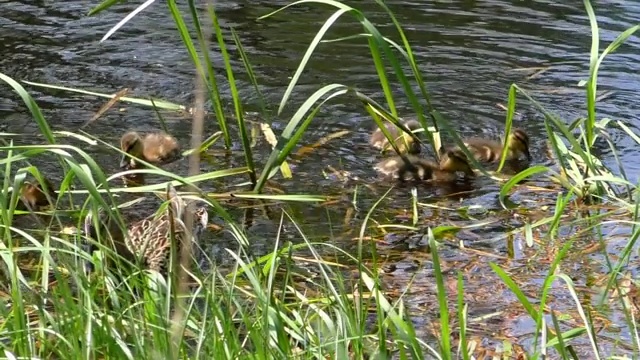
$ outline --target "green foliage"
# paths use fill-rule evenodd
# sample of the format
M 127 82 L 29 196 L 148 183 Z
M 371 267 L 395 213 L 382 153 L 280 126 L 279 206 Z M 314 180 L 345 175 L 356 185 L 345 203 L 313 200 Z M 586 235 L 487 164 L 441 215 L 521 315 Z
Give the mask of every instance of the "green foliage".
M 449 121 L 432 106 L 427 84 L 400 23 L 384 2 L 376 1 L 393 22 L 399 43 L 384 35 L 357 9 L 333 0 L 296 1 L 261 18 L 265 19 L 298 4 L 325 4 L 337 9 L 316 33 L 286 89 L 277 112 L 279 116 L 288 105 L 296 108 L 261 170 L 257 168 L 244 111 L 225 37 L 231 35 L 249 80 L 261 100 L 262 119 L 271 119 L 258 88 L 258 79 L 235 31 L 225 34 L 212 5 L 201 15 L 194 0 L 188 2 L 192 33 L 175 0 L 169 0 L 168 9 L 195 68 L 194 75 L 204 79 L 220 131 L 183 155 L 198 156 L 222 136 L 226 149 L 233 143 L 230 119 L 234 118 L 245 157 L 245 168 L 219 170 L 191 176 L 180 176 L 144 162 L 144 170 L 130 170 L 107 176 L 91 156 L 80 147 L 63 144 L 70 138 L 91 145 L 101 144 L 116 153 L 122 151 L 86 133 L 53 132 L 34 100 L 21 84 L 1 73 L 0 79 L 16 91 L 30 111 L 48 144 L 17 146 L 12 143 L 2 145 L 4 178 L 0 199 L 2 235 L 0 254 L 3 292 L 0 296 L 0 342 L 9 357 L 95 358 L 331 358 L 422 359 L 428 356 L 445 359 L 456 357 L 471 358 L 463 275 L 458 273 L 456 285 L 457 325 L 452 323 L 446 275 L 441 268 L 438 240 L 446 233 L 457 233 L 463 227 L 443 225 L 427 229 L 436 289 L 439 326 L 435 348 L 419 337 L 405 305 L 405 292 L 392 299 L 383 292 L 375 243 L 366 241 L 365 233 L 382 198 L 366 214 L 358 238 L 358 251 L 355 255 L 328 243 L 312 243 L 288 211 L 282 211 L 280 232 L 284 223 L 292 223 L 302 240 L 300 244 L 283 243 L 279 232 L 270 253 L 256 259 L 250 250 L 251 240 L 221 204 L 198 187 L 200 182 L 248 173 L 251 191 L 232 194 L 240 199 L 310 202 L 324 201 L 327 197 L 310 194 L 264 195 L 266 182 L 287 166 L 285 162 L 325 103 L 337 98 L 356 98 L 390 141 L 384 122 L 401 123 L 392 89 L 399 86 L 404 92 L 402 100 L 411 104 L 435 155 L 439 156 L 441 128 L 483 174 L 502 182 L 474 159 Z M 96 255 L 85 252 L 86 234 L 62 231 L 74 226 L 77 230 L 88 210 L 102 209 L 125 230 L 127 226 L 119 211 L 136 203 L 118 204 L 117 194 L 162 191 L 169 185 L 191 185 L 197 197 L 208 203 L 223 220 L 237 243 L 237 250 L 226 250 L 235 261 L 232 269 L 219 268 L 208 258 L 209 271 L 191 273 L 194 284 L 188 293 L 180 293 L 176 276 L 163 277 L 137 269 L 98 239 Z M 553 215 L 523 226 L 527 243 L 533 243 L 533 229 L 546 228 L 547 239 L 556 241 L 563 215 L 575 199 L 612 201 L 631 212 L 634 231 L 616 265 L 606 258 L 612 275 L 606 289 L 610 289 L 629 257 L 640 232 L 637 226 L 640 200 L 618 161 L 621 176 L 616 176 L 591 153 L 597 140 L 604 139 L 616 155 L 615 145 L 609 140 L 607 127 L 614 123 L 640 144 L 640 140 L 622 121 L 596 120 L 597 75 L 604 58 L 638 30 L 637 25 L 624 32 L 600 54 L 597 22 L 589 1 L 584 0 L 592 31 L 589 77 L 586 86 L 587 116 L 568 125 L 537 102 L 529 93 L 514 83 L 509 89 L 504 141 L 511 132 L 518 94 L 523 96 L 544 115 L 547 133 L 558 167 L 533 166 L 505 180 L 498 197 L 503 207 L 513 210 L 520 208 L 507 198 L 524 180 L 545 174 L 567 190 L 558 195 Z M 563 359 L 578 358 L 570 340 L 586 335 L 595 358 L 601 353 L 591 315 L 584 309 L 572 280 L 561 271 L 561 263 L 571 250 L 573 239 L 569 239 L 554 257 L 534 302 L 505 269 L 491 263 L 494 273 L 511 292 L 535 324 L 530 358 L 540 358 L 552 347 Z M 367 41 L 385 103 L 380 104 L 349 84 L 325 84 L 301 104 L 291 105 L 291 96 L 311 58 L 331 27 L 345 14 L 357 19 L 364 32 L 355 36 Z M 66 174 L 53 201 L 58 205 L 69 202 L 70 211 L 49 211 L 50 220 L 37 231 L 16 225 L 24 213 L 17 210 L 18 192 L 29 174 L 42 184 L 42 174 L 30 161 L 43 155 L 54 156 Z M 566 330 L 552 311 L 550 327 L 546 305 L 557 280 L 563 280 L 583 323 Z M 108 181 L 131 174 L 145 174 L 164 179 L 161 183 L 131 188 L 111 187 Z M 179 299 L 186 299 L 184 325 L 177 344 L 172 343 L 171 326 Z M 186 107 L 163 101 L 121 97 L 120 101 L 173 111 L 185 111 Z M 234 115 L 225 114 L 220 88 L 223 81 L 229 86 Z M 139 6 L 106 34 L 103 40 L 154 2 L 150 0 Z M 109 95 L 25 81 L 28 85 L 114 98 Z M 215 65 L 209 54 L 211 37 L 215 39 L 223 61 Z M 418 224 L 418 201 L 414 191 L 412 199 L 412 229 Z M 303 281 L 298 272 L 301 263 L 319 276 Z M 588 230 L 599 229 L 603 214 L 589 217 Z M 91 11 L 92 15 L 106 10 L 118 1 L 106 0 Z M 21 260 L 27 255 L 37 262 L 32 275 Z M 343 265 L 357 270 L 357 281 L 344 277 Z M 633 315 L 630 311 L 624 312 L 629 329 L 638 332 Z M 81 271 L 85 262 L 93 262 L 97 270 L 89 276 Z M 339 254 L 341 264 L 326 260 L 323 253 Z M 504 167 L 508 149 L 504 146 L 498 172 Z M 635 336 L 634 345 L 638 350 L 640 342 Z M 479 221 L 472 228 L 488 224 Z

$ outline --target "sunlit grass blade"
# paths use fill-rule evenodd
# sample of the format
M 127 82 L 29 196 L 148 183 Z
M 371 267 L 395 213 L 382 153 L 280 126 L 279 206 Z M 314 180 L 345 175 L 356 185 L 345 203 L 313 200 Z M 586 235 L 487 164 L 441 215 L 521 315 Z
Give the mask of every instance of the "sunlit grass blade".
M 227 123 L 227 118 L 223 110 L 223 103 L 213 63 L 211 59 L 208 39 L 212 36 L 208 26 L 203 28 L 201 24 L 196 6 L 195 1 L 189 0 L 188 3 L 195 29 L 195 31 L 200 47 L 206 69 L 208 85 L 208 90 L 209 98 L 213 106 L 217 121 L 223 135 L 226 148 L 228 149 L 232 146 L 230 134 Z M 213 31 L 220 31 L 212 22 Z M 175 10 L 174 17 L 179 15 Z M 207 5 L 208 9 L 212 5 L 208 3 Z M 197 60 L 194 60 L 194 64 L 197 64 Z M 180 21 L 176 17 L 176 21 Z
M 438 245 L 430 228 L 428 232 L 429 241 L 433 262 L 434 275 L 437 289 L 437 295 L 439 304 L 440 316 L 440 352 L 443 359 L 451 359 L 452 354 L 451 341 L 451 333 L 449 321 L 449 311 L 446 288 L 445 288 L 443 275 L 440 266 L 439 256 L 437 249 Z
M 195 71 L 199 74 L 204 78 L 206 78 L 204 70 L 200 61 L 200 59 L 193 42 L 189 31 L 186 25 L 175 0 L 168 0 L 167 2 L 172 16 L 176 25 L 178 29 L 178 33 L 183 41 L 183 43 L 193 63 L 194 63 Z
M 323 104 L 335 97 L 348 93 L 348 88 L 343 85 L 337 84 L 330 84 L 318 90 L 313 94 L 303 103 L 290 120 L 280 136 L 278 142 L 278 147 L 273 150 L 264 167 L 253 192 L 260 193 L 267 180 L 274 175 L 280 165 L 292 151 L 299 141 L 302 135 L 312 120 Z M 314 106 L 320 99 L 327 94 L 327 98 L 321 101 L 319 105 Z M 310 111 L 310 114 L 303 120 L 304 115 Z
M 100 12 L 105 10 L 118 3 L 122 1 L 123 0 L 104 0 L 104 1 L 97 5 L 89 11 L 88 16 L 92 16 L 97 14 Z
M 323 196 L 315 195 L 304 195 L 300 194 L 290 195 L 270 195 L 266 194 L 242 193 L 233 193 L 232 197 L 240 198 L 253 199 L 273 200 L 278 201 L 288 201 L 311 202 L 323 202 L 327 200 L 327 197 Z
M 570 294 L 574 301 L 576 308 L 582 319 L 584 324 L 584 328 L 588 335 L 591 347 L 593 351 L 592 353 L 596 359 L 600 359 L 600 352 L 595 335 L 595 329 L 587 314 L 586 314 L 579 298 L 575 291 L 575 288 L 573 282 L 570 277 L 565 274 L 558 274 L 557 277 L 563 280 L 566 284 Z
M 573 173 L 574 180 L 580 182 L 584 182 L 584 173 L 599 174 L 603 172 L 608 172 L 602 165 L 597 164 L 598 160 L 592 156 L 591 151 L 585 151 L 566 125 L 556 116 L 548 111 L 534 99 L 523 89 L 515 85 L 518 91 L 524 95 L 534 106 L 544 114 L 545 118 L 545 127 L 552 146 L 554 153 L 559 160 L 564 173 L 569 174 Z M 566 168 L 567 162 L 567 156 L 572 155 L 567 151 L 561 151 L 559 148 L 565 145 L 556 140 L 552 125 L 556 128 L 571 145 L 571 151 L 575 153 L 577 157 L 585 167 L 584 171 L 574 169 L 571 171 Z M 589 183 L 589 187 L 579 186 L 580 190 L 568 184 L 569 188 L 575 188 L 577 194 L 583 198 L 587 197 L 594 193 L 601 194 L 615 193 L 613 188 L 602 182 Z
M 180 111 L 184 111 L 187 109 L 183 106 L 162 100 L 155 100 L 152 102 L 151 100 L 128 97 L 120 97 L 118 101 L 123 101 L 137 104 L 151 107 L 156 106 L 165 110 Z M 45 84 L 22 80 L 23 83 L 38 87 L 47 88 L 66 91 L 88 95 L 112 99 L 112 98 L 116 97 L 116 94 L 105 94 L 84 90 L 54 85 Z
M 437 142 L 439 138 L 439 129 L 437 119 L 433 116 L 435 109 L 431 104 L 430 96 L 426 89 L 425 83 L 416 63 L 411 50 L 407 43 L 404 48 L 387 37 L 383 37 L 384 41 L 389 44 L 398 52 L 399 52 L 411 67 L 417 84 L 420 88 L 423 97 L 427 103 L 428 114 L 431 119 L 431 126 L 427 124 L 422 106 L 416 97 L 409 95 L 408 97 L 414 109 L 416 118 L 423 128 L 436 154 L 437 155 L 440 144 Z M 356 37 L 372 37 L 372 34 L 357 34 L 359 35 L 350 36 L 334 40 L 323 40 L 323 42 L 329 42 L 347 40 Z M 398 116 L 391 113 L 384 117 L 388 120 Z M 401 28 L 397 28 L 403 38 L 405 38 Z M 393 98 L 391 98 L 392 103 L 390 105 L 393 109 Z M 386 78 L 386 73 L 381 74 Z M 384 4 L 380 5 L 386 8 Z M 388 81 L 383 82 L 388 84 Z
M 640 28 L 640 25 L 636 25 L 619 34 L 615 40 L 605 48 L 601 55 L 599 52 L 599 46 L 600 42 L 598 25 L 596 16 L 589 0 L 583 1 L 590 22 L 591 32 L 590 68 L 589 79 L 587 82 L 587 106 L 586 139 L 586 149 L 590 154 L 590 149 L 594 144 L 595 140 L 596 114 L 596 100 L 598 72 L 601 65 L 605 57 L 616 50 L 620 46 L 632 35 Z
M 255 187 L 257 181 L 256 176 L 256 171 L 250 141 L 250 136 L 247 131 L 242 104 L 238 90 L 233 69 L 227 47 L 219 25 L 217 16 L 214 10 L 213 6 L 208 6 L 208 10 L 209 16 L 213 25 L 220 50 L 224 61 L 227 78 L 230 88 L 235 111 L 239 134 L 243 147 L 246 164 L 249 169 L 249 174 L 250 180 Z
M 563 245 L 563 246 L 554 258 L 551 264 L 544 281 L 542 285 L 542 291 L 540 297 L 540 302 L 539 309 L 545 309 L 549 293 L 556 278 L 556 270 L 560 265 L 561 261 L 565 258 L 566 255 L 573 245 L 573 241 L 569 240 L 568 242 Z M 535 318 L 534 319 L 537 325 L 536 330 L 537 335 L 541 329 L 543 325 L 543 312 L 542 312 L 537 314 L 541 317 Z
M 552 319 L 553 325 L 553 327 L 557 336 L 555 338 L 559 346 L 560 354 L 562 357 L 562 359 L 569 359 L 567 354 L 566 351 L 566 347 L 564 338 L 557 317 L 554 312 L 551 312 L 550 315 Z
M 45 119 L 37 104 L 25 89 L 17 82 L 3 73 L 0 73 L 0 80 L 4 81 L 9 85 L 16 91 L 30 111 L 32 116 L 38 125 L 42 134 L 46 138 L 48 143 L 52 144 L 56 143 L 54 136 L 52 135 L 52 131 L 49 125 Z
M 155 0 L 148 0 L 140 5 L 130 13 L 126 16 L 107 32 L 100 41 L 103 42 L 105 41 L 119 29 L 139 13 L 155 2 Z
M 549 171 L 549 169 L 545 166 L 539 165 L 534 166 L 524 170 L 510 178 L 506 183 L 502 185 L 499 194 L 499 200 L 501 204 L 505 209 L 510 208 L 506 206 L 505 202 L 509 192 L 514 187 L 522 181 L 537 174 L 542 173 Z
M 640 228 L 635 228 L 631 234 L 628 241 L 625 246 L 622 250 L 618 255 L 618 260 L 616 265 L 611 270 L 611 274 L 620 274 L 625 266 L 628 266 L 629 259 L 637 244 L 640 237 Z M 607 292 L 615 286 L 618 276 L 610 276 L 606 288 Z M 605 302 L 605 297 L 607 293 L 603 293 L 602 296 L 601 302 Z M 638 215 L 637 209 L 634 213 L 634 217 Z
M 294 2 L 261 17 L 258 19 L 264 19 L 269 17 L 292 6 L 309 2 L 315 2 L 328 4 L 338 8 L 339 10 L 332 14 L 325 22 L 321 28 L 316 34 L 308 47 L 284 93 L 278 109 L 278 114 L 281 114 L 290 97 L 295 86 L 299 80 L 302 73 L 306 67 L 311 57 L 311 56 L 326 33 L 337 20 L 344 14 L 354 10 L 354 9 L 338 2 L 329 0 L 323 1 L 303 0 Z
M 637 144 L 640 144 L 640 137 L 634 133 L 632 129 L 631 129 L 625 124 L 622 121 L 618 120 L 615 122 L 617 123 L 615 124 L 623 130 L 624 130 L 626 134 L 630 136 Z
M 593 144 L 595 121 L 596 112 L 595 107 L 597 87 L 597 76 L 598 66 L 597 62 L 599 51 L 600 38 L 599 37 L 599 30 L 595 14 L 589 0 L 583 0 L 590 23 L 591 33 L 590 66 L 590 72 L 589 79 L 587 83 L 587 105 L 586 138 L 586 152 L 590 155 L 590 148 Z
M 183 152 L 182 155 L 184 157 L 190 156 L 192 153 L 196 152 L 200 153 L 204 152 L 210 147 L 222 136 L 222 132 L 218 131 L 211 135 L 207 138 L 203 140 L 201 145 L 196 149 L 189 149 Z
M 418 66 L 418 62 L 414 55 L 408 40 L 403 30 L 401 25 L 393 13 L 382 0 L 376 0 L 376 3 L 384 9 L 393 22 L 404 46 L 402 54 L 405 55 L 407 62 L 411 67 L 413 74 L 420 89 L 422 96 L 426 102 L 429 115 L 435 110 L 432 106 L 430 96 L 426 88 L 426 84 Z M 415 101 L 416 97 L 412 96 L 408 96 L 418 117 L 419 122 L 426 128 L 424 121 L 423 109 L 419 102 Z M 436 132 L 438 132 L 438 125 L 434 118 L 432 118 L 432 126 L 434 126 Z M 388 39 L 384 39 L 391 43 Z
M 459 271 L 457 281 L 457 308 L 459 325 L 459 353 L 461 353 L 464 360 L 469 360 L 470 356 L 468 348 L 467 331 L 467 323 L 468 309 L 467 305 L 464 300 L 464 287 L 463 274 Z
M 505 125 L 504 146 L 503 146 L 499 164 L 497 172 L 501 171 L 506 161 L 509 150 L 510 136 L 512 127 L 513 117 L 515 113 L 516 100 L 516 96 L 517 88 L 513 85 L 511 85 L 509 90 L 508 97 L 508 104 Z
M 528 299 L 528 297 L 522 292 L 518 286 L 508 274 L 496 264 L 490 263 L 492 270 L 499 276 L 502 281 L 514 294 L 517 298 L 519 302 L 524 308 L 525 311 L 529 314 L 532 319 L 539 319 L 539 314 L 538 312 Z
M 256 75 L 251 64 L 249 57 L 245 51 L 240 38 L 235 30 L 232 27 L 231 33 L 238 52 L 242 61 L 247 74 L 256 94 L 257 94 L 260 107 L 263 115 L 267 115 L 267 108 L 265 100 L 263 95 L 260 89 L 258 80 Z

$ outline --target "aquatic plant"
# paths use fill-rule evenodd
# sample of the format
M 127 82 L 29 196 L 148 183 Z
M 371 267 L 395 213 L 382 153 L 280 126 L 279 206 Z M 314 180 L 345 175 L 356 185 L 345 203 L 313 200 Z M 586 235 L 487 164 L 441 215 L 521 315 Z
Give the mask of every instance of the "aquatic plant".
M 415 286 L 416 276 L 400 291 L 386 293 L 376 244 L 367 237 L 376 210 L 383 202 L 384 196 L 368 209 L 356 238 L 355 254 L 330 243 L 314 243 L 305 236 L 304 224 L 283 207 L 271 252 L 257 259 L 251 251 L 251 239 L 214 195 L 197 188 L 201 182 L 249 172 L 251 193 L 234 192 L 228 198 L 285 201 L 322 201 L 325 197 L 308 195 L 261 195 L 266 183 L 283 164 L 325 102 L 343 96 L 355 96 L 384 133 L 385 121 L 397 123 L 399 118 L 386 65 L 390 66 L 435 150 L 439 149 L 439 131 L 443 128 L 468 157 L 470 153 L 447 119 L 432 107 L 426 84 L 399 22 L 381 0 L 376 3 L 388 13 L 403 43 L 399 44 L 382 35 L 360 10 L 334 1 L 316 1 L 337 8 L 313 40 L 284 94 L 278 112 L 282 112 L 313 53 L 331 25 L 348 13 L 362 24 L 386 101 L 383 106 L 345 84 L 331 84 L 322 87 L 300 105 L 277 140 L 268 160 L 260 171 L 254 163 L 244 114 L 225 40 L 213 7 L 207 7 L 205 27 L 193 0 L 188 2 L 199 50 L 195 44 L 175 1 L 169 0 L 169 8 L 200 79 L 206 78 L 206 88 L 227 148 L 232 143 L 207 42 L 211 30 L 221 51 L 247 168 L 178 175 L 146 163 L 147 168 L 124 171 L 108 176 L 81 146 L 65 145 L 70 139 L 89 145 L 101 144 L 116 152 L 121 150 L 86 133 L 53 132 L 33 99 L 19 83 L 1 73 L 0 78 L 23 98 L 48 145 L 17 146 L 11 143 L 1 147 L 5 169 L 0 208 L 3 231 L 0 247 L 3 291 L 0 295 L 0 343 L 9 357 L 99 358 L 359 358 L 471 358 L 474 344 L 466 325 L 479 319 L 468 319 L 463 272 L 459 271 L 452 286 L 442 268 L 440 256 L 441 240 L 444 234 L 487 225 L 462 207 L 451 210 L 474 221 L 467 229 L 445 225 L 429 227 L 426 233 L 437 298 L 429 307 L 436 309 L 437 319 L 433 338 L 419 334 L 407 305 L 407 292 Z M 542 231 L 546 239 L 567 241 L 554 256 L 534 301 L 502 266 L 492 263 L 492 268 L 535 323 L 533 346 L 525 350 L 533 358 L 546 354 L 551 346 L 562 358 L 578 358 L 570 341 L 586 335 L 594 357 L 600 357 L 597 329 L 571 278 L 560 268 L 580 233 L 574 227 L 597 231 L 600 243 L 604 243 L 601 220 L 623 207 L 635 228 L 616 264 L 607 257 L 610 279 L 606 290 L 614 286 L 628 301 L 633 283 L 620 285 L 618 276 L 640 233 L 637 223 L 639 208 L 634 186 L 623 177 L 613 176 L 590 152 L 599 137 L 607 140 L 606 121 L 595 121 L 595 95 L 598 68 L 604 57 L 638 29 L 628 29 L 598 57 L 597 25 L 589 2 L 585 2 L 593 29 L 592 67 L 587 86 L 588 116 L 568 126 L 516 85 L 511 86 L 504 134 L 511 132 L 517 94 L 522 94 L 545 115 L 545 126 L 559 162 L 557 168 L 533 166 L 502 182 L 500 201 L 515 212 L 522 209 L 507 201 L 509 192 L 517 190 L 521 181 L 543 172 L 551 173 L 567 190 L 559 191 L 555 206 L 545 215 L 512 232 L 523 232 L 528 244 L 534 243 L 534 230 Z M 191 195 L 209 204 L 236 242 L 224 250 L 235 260 L 231 268 L 217 267 L 213 260 L 206 258 L 208 271 L 188 266 L 189 274 L 170 273 L 166 280 L 153 273 L 138 274 L 100 261 L 106 257 L 119 258 L 100 238 L 96 243 L 102 251 L 90 255 L 82 245 L 88 240 L 75 229 L 88 209 L 101 209 L 124 230 L 127 222 L 120 210 L 136 203 L 120 204 L 116 196 L 123 193 L 144 194 L 164 190 L 169 185 L 191 187 Z M 28 174 L 41 178 L 38 168 L 29 162 L 41 156 L 53 156 L 65 172 L 49 222 L 35 230 L 23 228 L 16 209 L 20 188 Z M 564 282 L 583 323 L 565 323 L 546 307 L 552 287 L 558 279 Z M 569 236 L 558 236 L 569 207 L 577 200 L 595 196 L 614 203 L 616 209 L 571 220 Z M 112 186 L 109 181 L 136 172 L 164 179 L 159 183 L 131 188 Z M 633 348 L 639 349 L 637 322 L 630 307 L 624 313 Z M 258 83 L 236 33 L 230 31 L 249 77 L 259 94 Z M 196 137 L 187 155 L 197 157 L 211 142 Z M 100 265 L 91 277 L 79 270 L 86 260 Z M 285 225 L 291 229 L 300 240 L 298 244 L 283 242 Z M 414 227 L 417 223 L 419 202 L 414 189 L 411 204 Z M 623 200 L 614 183 L 626 185 L 628 198 Z M 115 2 L 106 0 L 91 13 L 106 9 Z M 150 101 L 147 105 L 181 108 L 172 104 Z M 346 267 L 356 271 L 354 280 L 341 271 Z M 456 291 L 455 311 L 447 294 Z M 186 262 L 181 259 L 172 263 L 173 270 Z M 201 116 L 202 109 L 195 106 L 194 117 Z M 505 146 L 500 166 L 504 165 L 507 150 Z M 409 65 L 410 73 L 406 75 L 403 64 Z M 487 173 L 471 156 L 474 165 Z M 147 0 L 140 10 L 154 2 Z M 580 128 L 577 138 L 571 130 Z

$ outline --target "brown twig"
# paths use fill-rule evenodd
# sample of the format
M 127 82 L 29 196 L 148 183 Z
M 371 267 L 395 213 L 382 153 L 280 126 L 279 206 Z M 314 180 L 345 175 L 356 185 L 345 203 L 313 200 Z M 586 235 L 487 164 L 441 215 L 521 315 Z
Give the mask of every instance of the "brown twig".
M 188 282 L 189 271 L 192 257 L 193 239 L 192 233 L 194 218 L 194 208 L 195 204 L 192 200 L 186 210 L 185 218 L 186 236 L 183 237 L 183 242 L 180 246 L 180 259 L 178 268 L 176 306 L 172 321 L 171 335 L 172 341 L 172 351 L 173 359 L 180 358 L 179 353 L 181 337 L 186 326 L 186 321 L 185 317 L 186 311 L 185 297 L 183 295 L 189 291 Z M 191 149 L 199 149 L 202 143 L 204 122 L 205 84 L 201 72 L 196 69 L 194 98 L 194 106 L 192 128 Z M 189 156 L 189 176 L 198 175 L 200 168 L 200 152 L 194 151 Z M 188 184 L 187 190 L 191 192 L 198 191 L 193 185 Z M 204 38 L 207 39 L 209 35 L 205 34 Z

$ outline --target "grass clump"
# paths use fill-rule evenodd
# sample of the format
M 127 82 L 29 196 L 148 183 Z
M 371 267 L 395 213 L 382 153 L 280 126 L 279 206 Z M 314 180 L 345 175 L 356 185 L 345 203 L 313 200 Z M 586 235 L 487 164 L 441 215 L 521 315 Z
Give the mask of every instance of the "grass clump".
M 348 84 L 329 84 L 320 88 L 298 107 L 281 134 L 277 135 L 271 152 L 261 169 L 256 162 L 227 42 L 230 35 L 242 61 L 245 73 L 259 94 L 258 82 L 237 33 L 224 34 L 212 5 L 200 14 L 192 0 L 188 2 L 193 35 L 175 1 L 168 1 L 169 9 L 195 69 L 198 97 L 192 110 L 195 121 L 186 177 L 152 166 L 107 175 L 82 146 L 66 145 L 72 139 L 88 145 L 109 145 L 87 133 L 53 132 L 35 102 L 18 82 L 0 73 L 0 79 L 16 91 L 30 111 L 48 144 L 27 146 L 7 144 L 1 147 L 5 169 L 0 204 L 2 208 L 2 277 L 0 342 L 10 358 L 333 358 L 469 358 L 479 346 L 467 326 L 482 320 L 469 318 L 466 277 L 461 270 L 453 278 L 442 268 L 441 250 L 445 233 L 460 232 L 460 227 L 435 226 L 425 229 L 437 300 L 430 305 L 436 315 L 430 335 L 414 325 L 416 313 L 411 314 L 409 294 L 418 279 L 415 274 L 399 292 L 386 291 L 375 242 L 366 241 L 373 215 L 383 199 L 370 209 L 361 226 L 355 254 L 329 243 L 314 243 L 306 237 L 300 224 L 283 205 L 271 252 L 261 256 L 252 253 L 252 239 L 217 200 L 221 198 L 200 188 L 203 182 L 247 173 L 249 191 L 227 194 L 227 198 L 318 203 L 327 197 L 305 194 L 273 195 L 265 192 L 267 182 L 279 172 L 288 177 L 286 161 L 326 102 L 343 96 L 358 100 L 386 135 L 384 121 L 398 124 L 400 120 L 392 89 L 401 86 L 437 157 L 441 129 L 469 155 L 463 142 L 447 119 L 433 107 L 426 83 L 400 23 L 382 1 L 376 1 L 394 23 L 399 43 L 384 35 L 356 8 L 335 1 L 312 1 L 336 8 L 312 41 L 285 92 L 277 112 L 282 115 L 308 62 L 332 25 L 345 14 L 355 17 L 365 33 L 357 35 L 367 41 L 384 97 L 383 105 Z M 546 215 L 515 230 L 524 234 L 527 244 L 534 244 L 534 230 L 547 242 L 562 241 L 534 295 L 524 291 L 517 278 L 496 261 L 489 265 L 502 287 L 514 295 L 521 309 L 532 319 L 533 344 L 524 350 L 505 340 L 504 354 L 545 357 L 550 347 L 562 358 L 579 358 L 572 343 L 585 337 L 593 357 L 600 357 L 602 352 L 591 309 L 586 306 L 572 278 L 561 270 L 580 234 L 575 228 L 582 227 L 594 232 L 596 240 L 605 245 L 602 219 L 618 216 L 617 209 L 625 209 L 624 220 L 610 220 L 634 226 L 623 254 L 613 262 L 604 251 L 608 279 L 605 294 L 613 287 L 620 296 L 632 349 L 640 349 L 635 314 L 629 303 L 635 282 L 621 275 L 637 239 L 638 196 L 619 162 L 620 175 L 613 175 L 592 152 L 597 140 L 604 139 L 616 154 L 607 126 L 615 124 L 639 140 L 621 121 L 595 120 L 597 76 L 601 61 L 637 30 L 636 26 L 624 32 L 600 54 L 597 24 L 589 1 L 584 1 L 592 26 L 591 70 L 586 84 L 587 116 L 568 125 L 547 110 L 517 84 L 511 85 L 504 134 L 510 134 L 518 95 L 523 96 L 546 117 L 544 124 L 558 166 L 533 166 L 501 182 L 500 203 L 512 213 L 529 210 L 508 200 L 511 193 L 518 191 L 522 182 L 548 173 L 543 179 L 560 183 L 555 205 Z M 223 266 L 207 252 L 195 260 L 208 271 L 192 266 L 194 258 L 174 255 L 168 277 L 144 270 L 120 257 L 106 239 L 97 239 L 98 253 L 87 253 L 87 238 L 80 225 L 88 210 L 103 209 L 123 232 L 129 220 L 122 213 L 137 201 L 121 203 L 121 194 L 140 195 L 163 191 L 170 184 L 208 204 L 234 241 L 223 248 L 232 265 Z M 29 174 L 42 183 L 42 174 L 34 163 L 45 155 L 59 162 L 64 175 L 47 216 L 17 211 L 18 191 Z M 228 150 L 232 144 L 229 120 L 235 119 L 244 154 L 245 167 L 199 173 L 199 156 L 220 137 Z M 580 321 L 567 325 L 550 304 L 555 281 L 567 291 Z M 141 173 L 161 179 L 158 183 L 131 188 L 113 186 L 111 179 Z M 201 131 L 205 98 L 211 103 L 221 132 L 205 138 Z M 223 68 L 233 105 L 233 117 L 224 113 L 219 80 L 215 73 Z M 186 111 L 185 107 L 166 102 L 119 97 L 118 101 L 130 101 L 158 108 Z M 224 61 L 215 65 L 208 53 L 213 37 Z M 295 228 L 296 244 L 283 241 L 284 226 Z M 584 204 L 613 204 L 615 210 L 598 212 Z M 475 222 L 469 228 L 487 224 L 458 208 L 454 209 Z M 418 202 L 413 195 L 413 226 L 418 226 Z M 570 208 L 578 203 L 579 214 L 566 221 Z M 105 0 L 93 13 L 106 9 L 114 2 Z M 95 265 L 91 275 L 83 271 L 86 262 Z M 25 227 L 22 219 L 35 219 L 36 226 Z M 267 19 L 297 2 L 262 17 Z M 263 118 L 270 118 L 263 103 Z M 482 173 L 489 173 L 473 160 Z M 505 164 L 505 149 L 499 168 Z

